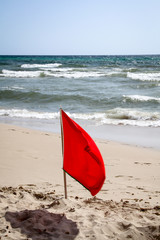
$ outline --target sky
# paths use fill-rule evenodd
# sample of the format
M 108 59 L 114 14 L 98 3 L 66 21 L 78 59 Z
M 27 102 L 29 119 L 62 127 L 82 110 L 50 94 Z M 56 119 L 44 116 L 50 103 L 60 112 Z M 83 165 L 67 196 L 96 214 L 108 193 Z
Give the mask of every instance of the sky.
M 160 0 L 0 0 L 0 55 L 123 55 L 146 54 L 160 54 Z

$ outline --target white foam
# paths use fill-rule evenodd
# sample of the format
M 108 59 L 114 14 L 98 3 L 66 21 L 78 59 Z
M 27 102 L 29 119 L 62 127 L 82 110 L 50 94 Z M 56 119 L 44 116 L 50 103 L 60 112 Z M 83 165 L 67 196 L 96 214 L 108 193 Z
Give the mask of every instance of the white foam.
M 56 72 L 69 72 L 75 70 L 72 68 L 57 68 L 49 67 L 48 66 L 47 71 Z M 46 71 L 46 68 L 42 67 L 40 67 L 40 69 Z
M 124 101 L 128 99 L 132 101 L 139 102 L 137 101 L 144 102 L 153 101 L 160 102 L 160 98 L 152 97 L 148 96 L 136 95 L 124 95 L 122 96 L 126 99 Z
M 41 71 L 15 71 L 7 70 L 3 69 L 1 74 L 0 75 L 0 76 L 7 77 L 23 78 L 24 77 L 28 78 L 31 77 L 31 78 L 35 77 L 39 77 L 41 73 L 44 73 Z
M 60 66 L 63 64 L 57 63 L 51 63 L 49 64 L 24 64 L 20 66 L 23 68 L 46 68 L 44 69 L 48 68 L 46 69 L 51 68 L 55 68 Z
M 108 110 L 106 113 L 108 118 L 112 118 L 123 119 L 127 118 L 133 120 L 158 120 L 156 119 L 160 120 L 160 113 L 158 112 L 143 112 L 139 110 L 135 110 L 128 108 L 116 108 L 114 109 Z
M 84 113 L 67 113 L 70 117 L 76 120 L 91 120 L 95 121 L 96 125 L 110 124 L 115 125 L 123 125 L 138 126 L 145 127 L 143 126 L 150 127 L 148 126 L 156 127 L 160 127 L 160 113 L 156 112 L 150 113 L 152 112 L 142 112 L 138 110 L 127 109 L 119 108 L 114 108 L 116 109 L 109 110 L 104 113 L 92 113 L 88 114 Z
M 91 71 L 85 71 L 85 69 L 77 70 L 79 69 L 73 68 L 63 68 L 49 67 L 51 66 L 44 67 L 39 65 L 38 64 L 40 70 L 30 71 L 32 70 L 26 71 L 14 71 L 3 69 L 1 74 L 0 75 L 0 76 L 5 77 L 26 78 L 24 77 L 31 78 L 45 76 L 52 76 L 58 78 L 70 78 L 68 79 L 75 78 L 75 79 L 84 78 L 96 77 L 111 76 L 116 75 L 121 73 L 122 72 L 110 71 L 95 71 L 89 70 Z M 36 65 L 37 67 L 37 64 L 35 64 Z
M 0 116 L 19 117 L 17 118 L 28 118 L 45 119 L 55 119 L 59 117 L 59 113 L 55 112 L 54 113 L 48 112 L 41 112 L 29 111 L 25 109 L 0 109 Z
M 125 125 L 147 127 L 151 126 L 154 127 L 160 127 L 160 113 L 156 112 L 142 112 L 138 110 L 115 108 L 116 109 L 109 110 L 104 113 L 67 113 L 72 119 L 79 120 L 88 120 L 92 121 L 97 125 L 111 124 L 114 125 Z M 59 112 L 42 112 L 30 111 L 26 109 L 0 109 L 0 116 L 6 116 L 16 118 L 23 118 L 44 119 L 48 120 L 53 119 L 58 119 L 59 117 Z
M 24 77 L 29 78 L 40 77 L 42 73 L 45 76 L 51 76 L 59 78 L 77 78 L 75 79 L 81 78 L 94 77 L 105 76 L 105 74 L 98 72 L 89 72 L 75 71 L 71 71 L 74 69 L 63 69 L 59 70 L 59 69 L 54 70 L 52 69 L 51 71 L 47 70 L 39 71 L 15 71 L 7 70 L 3 69 L 1 74 L 0 75 L 0 76 L 7 77 L 23 78 Z
M 143 112 L 138 110 L 128 109 L 118 108 L 114 108 L 116 109 L 109 110 L 106 112 L 106 116 L 103 120 L 102 118 L 102 124 L 106 124 L 123 125 L 142 126 L 147 126 L 159 127 L 160 125 L 160 113 L 158 112 Z
M 64 73 L 60 72 L 53 73 L 48 71 L 44 73 L 47 74 L 45 75 L 52 76 L 62 78 L 74 78 L 76 79 L 81 78 L 96 77 L 105 76 L 105 74 L 98 72 L 85 72 L 77 71 Z
M 118 75 L 122 76 L 126 76 L 126 74 L 123 69 L 117 68 L 111 68 L 113 69 L 104 72 L 106 76 L 118 76 L 116 75 L 120 76 Z
M 127 77 L 135 80 L 148 81 L 160 81 L 160 73 L 132 73 L 128 72 L 127 75 Z
M 155 121 L 153 122 L 154 121 L 136 120 L 125 120 L 111 119 L 113 120 L 109 119 L 105 119 L 103 122 L 103 124 L 118 125 L 127 125 L 132 126 L 147 127 L 160 127 L 160 120 Z
M 83 120 L 93 120 L 100 121 L 105 118 L 105 113 L 89 113 L 91 114 L 87 113 L 89 114 L 84 113 L 86 114 L 80 113 L 74 113 L 70 114 L 72 113 L 67 113 L 71 118 Z
M 1 87 L 2 90 L 23 90 L 24 88 L 23 87 L 13 86 L 9 86 L 11 87 L 7 86 L 5 87 Z

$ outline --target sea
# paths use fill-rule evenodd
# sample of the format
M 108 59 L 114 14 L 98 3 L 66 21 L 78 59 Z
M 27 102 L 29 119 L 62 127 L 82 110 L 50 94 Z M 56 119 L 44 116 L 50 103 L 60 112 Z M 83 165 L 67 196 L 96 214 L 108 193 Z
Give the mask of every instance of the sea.
M 102 126 L 122 126 L 145 127 L 158 129 L 160 126 L 160 55 L 120 56 L 12 56 L 3 56 L 0 56 L 0 122 L 25 125 L 56 131 L 59 120 L 59 109 L 61 108 L 74 120 L 89 128 L 91 126 L 95 128 Z

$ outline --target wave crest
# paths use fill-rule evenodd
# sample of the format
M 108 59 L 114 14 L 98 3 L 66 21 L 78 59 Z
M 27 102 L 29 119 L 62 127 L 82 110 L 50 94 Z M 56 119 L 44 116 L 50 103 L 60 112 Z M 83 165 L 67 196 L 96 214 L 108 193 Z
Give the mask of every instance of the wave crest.
M 55 113 L 45 112 L 40 112 L 30 111 L 26 109 L 0 109 L 0 116 L 5 116 L 21 118 L 28 118 L 45 119 L 54 119 L 59 118 L 59 113 L 53 112 Z
M 51 68 L 55 68 L 60 66 L 63 64 L 57 63 L 51 63 L 49 64 L 23 64 L 22 63 L 21 68 L 48 68 L 46 69 Z
M 71 113 L 67 112 L 68 115 L 72 118 L 76 120 L 93 120 L 96 124 L 101 125 L 105 124 L 120 125 L 140 126 L 142 127 L 146 126 L 147 127 L 151 126 L 154 127 L 160 127 L 160 113 L 156 112 L 142 112 L 138 110 L 115 108 L 102 113 Z M 0 109 L 0 116 L 5 116 L 10 117 L 25 118 L 44 119 L 48 120 L 53 119 L 58 119 L 59 117 L 59 112 L 42 112 L 30 111 L 26 109 Z
M 160 103 L 160 98 L 152 97 L 148 96 L 136 95 L 123 95 L 124 99 L 124 101 L 139 102 L 155 102 Z
M 15 71 L 7 70 L 3 69 L 1 74 L 0 75 L 0 76 L 4 77 L 8 77 L 21 78 L 30 78 L 39 77 L 40 75 L 41 73 L 42 75 L 42 71 Z
M 97 77 L 104 76 L 106 75 L 100 72 L 88 72 L 76 71 L 72 71 L 64 69 L 59 70 L 55 71 L 48 71 L 50 70 L 42 71 L 15 71 L 7 70 L 3 69 L 1 74 L 0 75 L 0 76 L 5 77 L 25 78 L 31 78 L 40 77 L 51 76 L 59 78 L 76 78 L 76 79 L 80 78 Z
M 160 81 L 160 73 L 134 73 L 128 72 L 127 75 L 127 77 L 135 80 L 148 81 Z
M 123 71 L 118 71 L 117 69 L 110 71 L 112 70 L 107 70 L 101 69 L 93 70 L 91 69 L 86 71 L 86 69 L 80 69 L 65 67 L 67 68 L 57 68 L 55 67 L 50 64 L 47 65 L 47 67 L 44 67 L 44 65 L 37 64 L 36 63 L 35 66 L 39 66 L 39 70 L 32 71 L 34 70 L 15 71 L 3 69 L 2 72 L 1 74 L 0 72 L 0 77 L 7 77 L 22 78 L 26 78 L 45 77 L 66 78 L 70 79 L 72 78 L 76 79 L 83 78 L 96 78 L 108 76 L 111 77 L 120 77 L 125 76 L 126 78 L 126 73 L 121 72 Z M 31 64 L 27 64 L 25 64 L 21 66 L 23 66 L 30 65 Z M 33 67 L 27 67 L 31 69 Z

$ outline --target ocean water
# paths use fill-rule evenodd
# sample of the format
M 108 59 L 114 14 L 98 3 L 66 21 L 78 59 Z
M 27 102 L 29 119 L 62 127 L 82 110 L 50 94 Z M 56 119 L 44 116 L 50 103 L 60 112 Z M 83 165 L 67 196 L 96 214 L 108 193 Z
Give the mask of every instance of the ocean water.
M 39 123 L 43 122 L 52 124 L 53 121 L 59 119 L 59 108 L 62 107 L 74 120 L 85 121 L 92 125 L 98 126 L 111 125 L 123 125 L 160 128 L 160 55 L 149 56 L 0 56 L 0 121 L 3 122 L 27 121 L 31 120 Z

